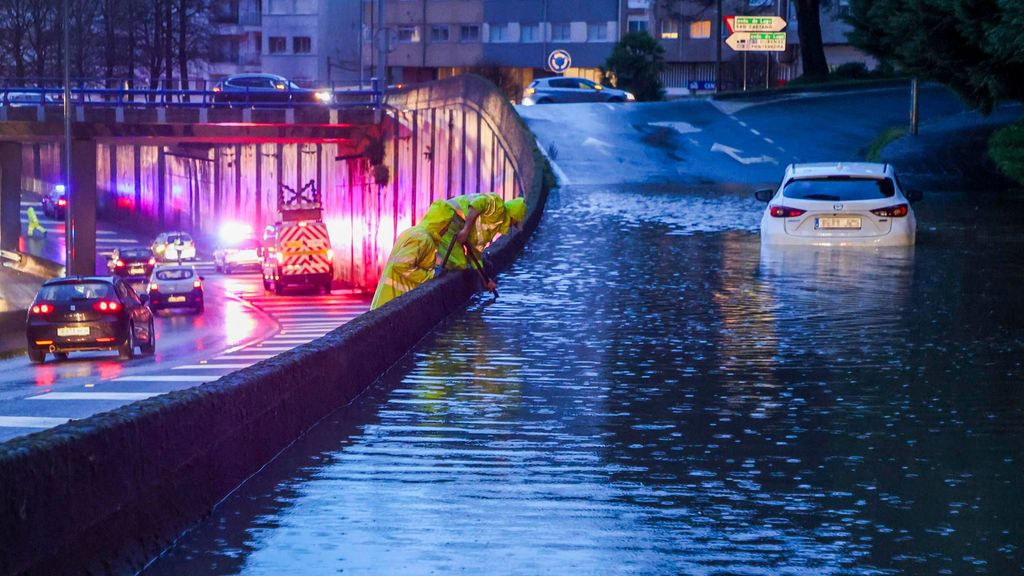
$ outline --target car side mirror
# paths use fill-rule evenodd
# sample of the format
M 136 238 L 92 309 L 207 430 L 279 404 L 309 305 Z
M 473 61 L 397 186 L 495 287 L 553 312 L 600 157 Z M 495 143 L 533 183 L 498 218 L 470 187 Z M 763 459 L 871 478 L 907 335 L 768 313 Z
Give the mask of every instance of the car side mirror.
M 759 201 L 768 203 L 774 195 L 774 190 L 770 189 L 760 189 L 754 192 L 755 198 Z
M 922 200 L 924 195 L 922 191 L 917 189 L 907 189 L 905 195 L 909 202 L 914 203 Z

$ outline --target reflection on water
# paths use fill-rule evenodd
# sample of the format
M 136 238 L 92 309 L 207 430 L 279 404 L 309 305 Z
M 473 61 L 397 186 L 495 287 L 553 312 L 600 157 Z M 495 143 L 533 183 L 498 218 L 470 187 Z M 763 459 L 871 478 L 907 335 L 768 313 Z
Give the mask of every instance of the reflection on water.
M 420 346 L 371 393 L 327 420 L 226 502 L 218 512 L 151 567 L 147 574 L 427 573 L 596 574 L 1006 574 L 1024 571 L 1020 467 L 1024 459 L 1024 411 L 1020 391 L 1024 318 L 1017 293 L 1024 251 L 1016 250 L 1017 230 L 987 231 L 984 246 L 967 231 L 944 232 L 936 214 L 914 250 L 763 250 L 749 226 L 686 228 L 673 219 L 647 218 L 643 227 L 601 196 L 608 190 L 566 189 L 552 197 L 545 221 L 523 258 L 502 280 L 502 298 L 481 297 Z

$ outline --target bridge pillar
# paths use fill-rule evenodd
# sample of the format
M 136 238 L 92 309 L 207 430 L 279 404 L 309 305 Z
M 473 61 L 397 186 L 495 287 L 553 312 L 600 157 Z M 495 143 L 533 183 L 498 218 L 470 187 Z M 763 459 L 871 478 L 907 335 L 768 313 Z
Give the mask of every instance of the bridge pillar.
M 20 143 L 14 142 L 0 142 L 0 248 L 7 250 L 17 250 L 19 245 L 19 239 L 21 232 L 21 220 L 20 213 L 22 169 L 22 147 Z
M 74 232 L 66 240 L 71 247 L 71 258 L 66 267 L 67 275 L 96 275 L 96 227 L 97 197 L 96 166 L 97 158 L 96 143 L 91 140 L 73 140 L 72 147 L 71 200 L 69 204 L 69 216 L 74 225 L 68 228 Z

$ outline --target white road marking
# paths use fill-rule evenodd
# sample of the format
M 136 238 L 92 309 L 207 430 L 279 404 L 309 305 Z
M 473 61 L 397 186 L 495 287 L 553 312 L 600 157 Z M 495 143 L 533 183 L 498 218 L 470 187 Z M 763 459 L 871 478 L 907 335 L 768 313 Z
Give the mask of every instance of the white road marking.
M 740 156 L 741 150 L 731 147 L 723 145 L 715 142 L 711 148 L 711 152 L 719 151 L 724 153 L 743 165 L 771 162 L 771 163 L 778 164 L 777 160 L 769 156 L 764 155 L 755 157 L 744 157 Z
M 746 123 L 742 121 L 738 121 L 739 124 L 744 127 L 747 127 L 747 125 Z
M 273 358 L 277 354 L 229 354 L 231 355 L 226 355 L 215 358 L 214 360 L 263 360 Z
M 305 344 L 309 342 L 316 337 L 309 337 L 311 338 L 297 339 L 279 339 L 275 338 L 264 341 L 274 345 L 298 345 Z
M 70 418 L 27 417 L 21 416 L 0 416 L 0 428 L 51 428 L 65 423 L 71 420 Z
M 240 369 L 250 367 L 251 363 L 227 363 L 223 364 L 200 364 L 184 365 L 173 367 L 172 370 L 206 370 L 229 369 Z
M 765 137 L 764 138 L 764 139 L 767 143 L 772 144 L 774 145 L 774 141 L 772 139 Z
M 607 156 L 611 156 L 611 152 L 609 150 L 613 145 L 607 142 L 602 141 L 592 137 L 588 137 L 583 141 L 582 145 L 594 148 L 601 152 L 603 154 Z
M 253 351 L 276 352 L 282 352 L 289 351 L 294 349 L 294 347 L 272 347 L 256 346 Z
M 762 134 L 758 131 L 752 128 L 750 130 L 754 135 L 759 136 Z
M 27 400 L 140 400 L 163 394 L 163 392 L 123 392 L 119 393 L 115 392 L 55 392 L 27 398 Z
M 664 122 L 656 122 L 650 124 L 652 125 L 674 129 L 681 134 L 700 133 L 702 130 L 686 122 L 678 122 L 666 121 Z
M 210 381 L 210 376 L 167 375 L 165 376 L 150 376 L 140 375 L 138 376 L 126 376 L 113 379 L 113 381 L 136 382 L 205 382 Z

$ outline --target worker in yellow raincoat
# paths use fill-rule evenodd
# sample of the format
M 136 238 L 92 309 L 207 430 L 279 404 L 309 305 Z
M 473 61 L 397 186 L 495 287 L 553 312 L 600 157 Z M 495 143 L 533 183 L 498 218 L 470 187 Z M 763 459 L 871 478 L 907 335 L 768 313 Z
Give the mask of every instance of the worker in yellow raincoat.
M 398 236 L 378 284 L 370 309 L 375 309 L 411 290 L 432 278 L 437 255 L 437 248 L 451 221 L 450 210 L 442 206 L 431 205 L 420 222 L 404 231 Z
M 32 237 L 35 230 L 39 231 L 45 236 L 47 233 L 46 229 L 42 227 L 33 207 L 28 207 L 26 212 L 28 223 L 27 236 Z
M 466 253 L 460 248 L 464 243 L 479 256 L 483 251 L 498 234 L 507 234 L 510 228 L 518 228 L 525 219 L 526 207 L 524 198 L 515 198 L 505 202 L 497 193 L 483 193 L 455 197 L 445 201 L 437 201 L 448 205 L 452 213 L 452 222 L 442 240 L 438 249 L 442 259 L 448 252 L 448 248 L 453 240 L 457 246 L 452 250 L 445 268 L 454 270 L 465 269 L 467 265 Z

